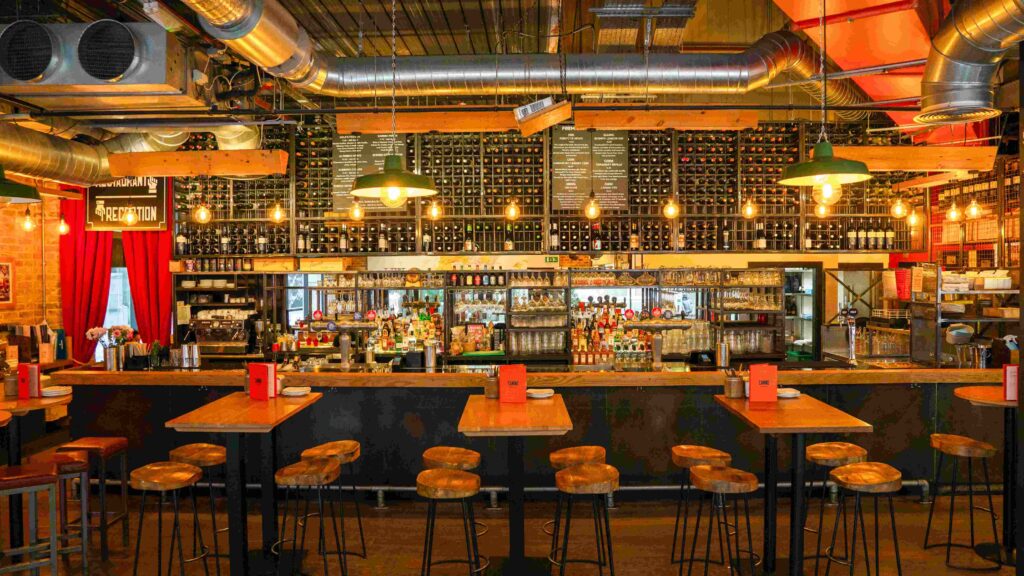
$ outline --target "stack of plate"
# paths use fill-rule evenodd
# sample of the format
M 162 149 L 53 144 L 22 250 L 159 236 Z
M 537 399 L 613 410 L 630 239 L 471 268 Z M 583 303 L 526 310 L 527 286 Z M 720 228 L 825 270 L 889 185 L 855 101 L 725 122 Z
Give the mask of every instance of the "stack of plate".
M 777 397 L 785 399 L 790 398 L 798 398 L 801 394 L 799 390 L 792 388 L 778 388 L 777 391 Z
M 540 399 L 549 398 L 553 396 L 555 392 L 553 389 L 532 389 L 528 388 L 526 392 L 528 398 L 535 399 Z
M 72 388 L 69 386 L 52 386 L 41 389 L 41 395 L 44 397 L 56 397 L 70 395 L 72 392 Z
M 298 387 L 293 386 L 281 389 L 281 395 L 289 397 L 299 397 L 307 395 L 311 392 L 311 387 Z

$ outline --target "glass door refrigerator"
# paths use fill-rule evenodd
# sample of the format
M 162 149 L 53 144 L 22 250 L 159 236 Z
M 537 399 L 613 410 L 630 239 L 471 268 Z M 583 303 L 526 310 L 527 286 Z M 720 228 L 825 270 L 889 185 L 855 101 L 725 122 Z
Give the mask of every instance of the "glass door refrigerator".
M 785 266 L 784 300 L 785 304 L 785 332 L 787 361 L 821 361 L 821 340 L 820 333 L 822 302 L 822 265 L 809 264 L 798 266 Z

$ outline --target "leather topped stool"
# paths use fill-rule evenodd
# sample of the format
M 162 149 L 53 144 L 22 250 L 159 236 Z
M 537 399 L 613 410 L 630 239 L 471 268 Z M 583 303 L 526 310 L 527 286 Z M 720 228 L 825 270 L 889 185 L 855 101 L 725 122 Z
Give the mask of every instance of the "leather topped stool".
M 996 522 L 996 514 L 992 499 L 988 468 L 988 460 L 997 453 L 993 445 L 964 436 L 938 433 L 930 435 L 930 446 L 940 454 L 934 482 L 934 494 L 930 508 L 924 543 L 924 549 L 942 546 L 946 548 L 945 566 L 971 571 L 981 571 L 998 570 L 1002 567 L 998 561 L 988 566 L 974 567 L 953 564 L 951 560 L 951 548 L 963 548 L 973 550 L 976 544 L 974 520 L 975 510 L 987 513 L 990 518 L 994 541 L 998 549 L 999 538 Z M 968 507 L 970 527 L 970 544 L 956 543 L 952 542 L 955 504 L 959 481 L 959 461 L 966 458 L 968 473 L 967 483 L 968 491 Z M 950 480 L 944 483 L 949 487 L 949 511 L 946 542 L 929 544 L 930 531 L 936 504 L 941 494 L 941 479 L 943 464 L 946 457 L 952 458 L 952 468 Z M 976 459 L 981 461 L 988 502 L 988 508 L 974 505 L 974 463 Z
M 281 555 L 280 546 L 286 542 L 292 542 L 293 548 L 289 564 L 289 573 L 295 573 L 297 568 L 301 571 L 301 562 L 304 555 L 308 518 L 316 515 L 319 519 L 318 549 L 322 559 L 324 575 L 328 574 L 328 553 L 337 555 L 342 574 L 347 575 L 347 561 L 343 552 L 344 548 L 334 510 L 334 500 L 328 499 L 331 514 L 324 514 L 324 503 L 323 490 L 339 480 L 341 469 L 340 459 L 330 457 L 306 458 L 277 470 L 275 474 L 275 483 L 280 487 L 285 488 L 285 496 L 280 533 L 281 538 L 274 546 L 273 550 L 277 553 L 279 568 Z M 335 552 L 328 552 L 324 519 L 330 516 L 334 530 Z M 293 513 L 294 515 L 292 537 L 287 539 L 288 514 L 289 499 L 294 502 Z M 310 498 L 315 493 L 317 509 L 313 515 L 309 514 Z M 300 515 L 299 508 L 300 500 L 305 500 L 305 511 Z M 300 526 L 302 530 L 301 538 L 299 534 Z
M 466 564 L 470 574 L 482 573 L 490 564 L 489 558 L 479 555 L 477 535 L 474 529 L 475 519 L 472 498 L 479 494 L 480 486 L 480 477 L 468 471 L 439 468 L 421 471 L 416 480 L 418 496 L 428 499 L 427 523 L 425 532 L 424 549 L 421 565 L 421 576 L 429 576 L 432 566 L 443 564 Z M 432 555 L 435 531 L 437 504 L 441 501 L 457 501 L 461 504 L 463 525 L 468 557 L 464 560 L 457 559 L 433 560 Z
M 709 568 L 713 533 L 718 532 L 720 554 L 724 563 L 728 563 L 729 573 L 742 572 L 742 553 L 747 555 L 750 573 L 754 574 L 757 566 L 760 562 L 760 557 L 754 553 L 749 510 L 750 494 L 758 490 L 758 480 L 754 474 L 724 465 L 702 464 L 690 467 L 690 477 L 694 488 L 711 495 L 710 515 L 703 559 L 696 556 L 696 546 L 699 539 L 704 503 L 704 497 L 699 499 L 694 534 L 689 553 L 688 574 L 692 572 L 694 561 L 703 560 L 705 575 Z M 739 509 L 739 501 L 742 496 L 746 533 L 746 549 L 741 548 Z M 728 517 L 728 496 L 733 496 L 733 519 L 731 524 Z M 681 576 L 685 561 L 681 558 L 679 570 Z M 680 553 L 686 555 L 685 549 Z M 723 552 L 723 539 L 725 547 Z
M 82 573 L 87 575 L 89 571 L 89 557 L 88 553 L 89 539 L 89 497 L 89 453 L 82 451 L 72 451 L 60 452 L 52 450 L 30 456 L 28 462 L 34 464 L 52 465 L 57 473 L 58 491 L 58 510 L 60 531 L 59 554 L 82 553 Z M 77 534 L 71 532 L 75 525 L 71 522 L 68 504 L 69 483 L 76 479 L 79 481 L 79 518 L 77 523 Z M 78 545 L 69 545 L 72 539 L 78 539 Z
M 127 490 L 128 486 L 127 449 L 128 443 L 126 437 L 83 437 L 58 447 L 57 451 L 86 451 L 90 456 L 91 465 L 97 470 L 99 501 L 99 509 L 90 514 L 99 517 L 98 525 L 92 525 L 91 529 L 98 529 L 102 559 L 106 561 L 109 557 L 107 533 L 111 525 L 122 523 L 122 544 L 126 549 L 129 545 L 129 534 Z M 107 469 L 109 460 L 120 456 L 121 492 L 122 506 L 119 512 L 108 511 L 106 500 Z
M 337 461 L 340 466 L 349 465 L 350 476 L 352 480 L 351 485 L 352 498 L 355 508 L 361 547 L 361 552 L 349 551 L 347 549 L 343 494 L 342 477 L 340 473 L 337 481 L 339 496 L 339 512 L 341 520 L 341 529 L 342 555 L 353 555 L 365 559 L 367 555 L 366 542 L 361 517 L 360 501 L 357 490 L 354 472 L 354 463 L 361 457 L 361 444 L 357 440 L 349 440 L 330 441 L 304 450 L 301 454 L 301 460 L 324 458 L 329 458 Z
M 816 534 L 816 551 L 813 557 L 815 561 L 815 569 L 813 573 L 817 574 L 822 557 L 821 548 L 823 538 L 824 516 L 828 490 L 827 483 L 830 470 L 845 465 L 859 463 L 867 461 L 867 450 L 854 444 L 845 442 L 823 442 L 807 446 L 805 450 L 805 459 L 810 463 L 818 467 L 821 471 L 821 484 L 819 508 L 819 516 L 816 529 L 807 526 L 807 516 L 813 504 L 813 487 L 808 486 L 804 522 L 804 532 Z M 845 531 L 846 525 L 845 517 L 842 523 L 844 530 L 843 540 L 844 544 L 844 550 L 848 550 L 848 535 Z M 805 556 L 805 561 L 811 560 L 811 556 Z
M 555 475 L 555 483 L 559 493 L 559 498 L 556 504 L 556 516 L 553 533 L 553 543 L 561 539 L 561 546 L 553 546 L 548 561 L 559 567 L 560 576 L 564 576 L 568 563 L 582 563 L 595 564 L 603 573 L 603 567 L 608 566 L 610 576 L 614 576 L 614 566 L 612 540 L 607 504 L 607 495 L 619 489 L 619 472 L 615 467 L 601 463 L 585 463 L 559 470 Z M 568 553 L 573 503 L 578 496 L 593 496 L 592 504 L 597 552 L 597 560 L 568 558 Z M 562 514 L 563 502 L 565 508 L 564 527 L 562 523 Z M 560 550 L 560 557 L 556 560 Z
M 448 446 L 434 446 L 424 451 L 422 455 L 423 469 L 446 469 L 472 471 L 479 467 L 481 460 L 481 456 L 479 452 L 465 448 Z
M 200 527 L 197 503 L 193 488 L 203 474 L 201 469 L 190 464 L 174 462 L 156 462 L 134 469 L 129 476 L 132 488 L 142 492 L 140 500 L 136 544 L 133 565 L 133 575 L 139 574 L 139 561 L 143 544 L 143 531 L 146 499 L 150 492 L 158 493 L 157 503 L 156 574 L 161 575 L 163 566 L 163 503 L 169 495 L 173 511 L 173 518 L 168 555 L 167 572 L 168 576 L 172 575 L 176 547 L 180 573 L 184 574 L 185 566 L 190 563 L 202 560 L 205 573 L 209 573 L 207 560 L 208 550 L 204 543 Z M 186 488 L 190 489 L 193 508 L 193 540 L 198 541 L 198 551 L 190 558 L 185 558 L 180 518 L 180 491 Z
M 671 456 L 674 465 L 683 470 L 684 475 L 681 482 L 674 527 L 671 562 L 676 563 L 681 562 L 685 550 L 688 529 L 689 511 L 689 500 L 688 493 L 692 487 L 689 470 L 695 466 L 704 465 L 727 466 L 731 465 L 731 457 L 728 453 L 709 447 L 697 445 L 676 445 L 671 448 Z M 721 558 L 717 563 L 723 563 L 725 558 Z M 682 518 L 682 532 L 680 532 L 680 522 Z M 677 542 L 679 553 L 677 557 Z
M 35 572 L 42 567 L 48 567 L 51 574 L 58 574 L 58 565 L 57 561 L 59 548 L 57 510 L 57 468 L 52 464 L 26 464 L 0 467 L 0 499 L 5 500 L 10 496 L 28 496 L 28 524 L 25 545 L 17 548 L 0 549 L 0 558 L 21 557 L 21 561 L 0 567 L 0 574 L 4 574 L 31 570 Z M 40 491 L 48 494 L 49 535 L 47 542 L 39 542 L 37 531 L 38 519 L 37 498 Z
M 886 495 L 888 503 L 897 574 L 902 575 L 898 536 L 892 495 L 902 488 L 902 475 L 898 470 L 887 464 L 876 462 L 860 462 L 837 467 L 830 471 L 829 478 L 840 488 L 839 501 L 840 510 L 837 509 L 830 546 L 826 550 L 826 575 L 834 562 L 849 566 L 849 574 L 855 574 L 858 528 L 862 539 L 865 564 L 870 572 L 871 559 L 868 554 L 867 538 L 862 503 L 862 496 L 872 496 L 874 503 L 874 511 L 875 574 L 881 574 L 879 560 L 880 539 L 879 504 L 879 495 Z M 845 512 L 847 496 L 851 491 L 855 498 L 853 527 L 848 557 L 840 558 L 833 556 L 841 516 L 845 521 Z
M 219 445 L 207 443 L 192 443 L 172 449 L 169 453 L 169 460 L 173 462 L 189 464 L 204 470 L 209 488 L 209 503 L 212 526 L 213 554 L 216 574 L 220 576 L 220 567 L 218 559 L 222 557 L 219 549 L 218 534 L 227 531 L 227 527 L 218 529 L 216 501 L 215 492 L 211 475 L 207 469 L 226 465 L 226 448 Z

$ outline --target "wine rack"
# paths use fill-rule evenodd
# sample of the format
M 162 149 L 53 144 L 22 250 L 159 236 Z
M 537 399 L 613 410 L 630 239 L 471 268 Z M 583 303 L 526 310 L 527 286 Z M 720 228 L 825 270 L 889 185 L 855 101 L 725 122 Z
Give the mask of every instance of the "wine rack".
M 660 215 L 663 204 L 672 196 L 673 188 L 672 164 L 673 160 L 672 133 L 665 131 L 631 131 L 628 137 L 628 172 L 629 176 L 627 201 L 631 215 Z
M 482 157 L 483 215 L 503 215 L 506 206 L 515 199 L 523 216 L 542 216 L 544 210 L 545 170 L 544 159 L 545 139 L 543 132 L 527 137 L 511 133 L 482 136 Z
M 737 220 L 734 244 L 739 251 L 795 251 L 800 249 L 800 222 L 799 217 L 764 217 L 747 220 Z
M 737 159 L 736 132 L 687 131 L 678 133 L 676 146 L 679 200 L 682 215 L 700 216 L 715 215 L 732 215 L 737 213 L 737 180 L 736 167 Z
M 321 121 L 318 116 L 313 119 L 297 126 L 295 146 L 296 174 L 296 217 L 301 220 L 322 218 L 333 208 L 333 177 L 331 163 L 332 159 L 333 131 L 331 126 Z
M 740 133 L 741 142 L 739 148 L 741 203 L 750 199 L 758 206 L 761 214 L 768 215 L 798 215 L 800 211 L 800 188 L 777 185 L 777 180 L 781 178 L 786 168 L 800 161 L 800 137 L 799 124 L 791 123 L 763 124 L 754 129 L 744 131 Z
M 425 134 L 420 137 L 420 173 L 432 177 L 439 193 L 437 199 L 442 205 L 444 216 L 476 216 L 482 213 L 481 136 L 477 134 Z M 413 147 L 407 146 L 410 155 L 413 155 Z M 407 165 L 413 165 L 410 160 Z

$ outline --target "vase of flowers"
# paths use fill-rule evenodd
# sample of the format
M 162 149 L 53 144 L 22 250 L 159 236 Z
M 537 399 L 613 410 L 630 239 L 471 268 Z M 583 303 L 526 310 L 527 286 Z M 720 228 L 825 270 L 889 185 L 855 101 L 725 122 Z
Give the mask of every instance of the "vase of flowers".
M 104 349 L 104 363 L 107 371 L 119 371 L 123 369 L 124 363 L 124 346 L 126 342 L 131 341 L 134 337 L 134 330 L 128 326 L 113 326 L 109 328 L 97 327 L 91 329 L 86 332 L 86 338 L 91 341 L 97 341 Z

